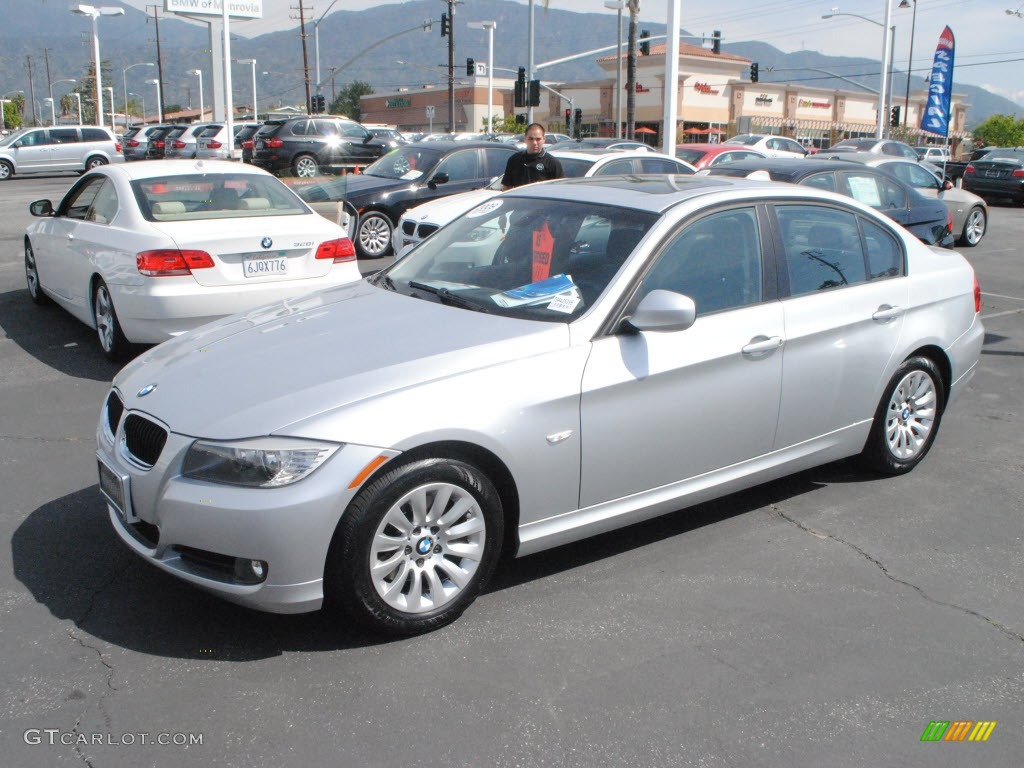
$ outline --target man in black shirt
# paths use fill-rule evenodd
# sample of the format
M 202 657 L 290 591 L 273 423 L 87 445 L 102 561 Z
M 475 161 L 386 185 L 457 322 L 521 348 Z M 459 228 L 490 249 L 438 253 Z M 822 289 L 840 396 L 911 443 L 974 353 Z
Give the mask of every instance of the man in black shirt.
M 502 181 L 502 186 L 504 190 L 539 181 L 561 178 L 563 174 L 559 161 L 545 152 L 545 127 L 539 123 L 531 123 L 525 131 L 526 150 L 509 157 Z

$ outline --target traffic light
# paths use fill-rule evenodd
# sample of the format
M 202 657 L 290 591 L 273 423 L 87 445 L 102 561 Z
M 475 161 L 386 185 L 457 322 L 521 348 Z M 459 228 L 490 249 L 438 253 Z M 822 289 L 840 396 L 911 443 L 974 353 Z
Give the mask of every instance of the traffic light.
M 646 56 L 650 55 L 650 44 L 649 40 L 650 34 L 649 30 L 641 30 L 639 49 L 641 55 Z
M 529 81 L 527 106 L 531 106 L 535 107 L 540 106 L 540 81 L 536 79 Z
M 714 30 L 712 37 L 712 49 L 713 53 L 717 55 L 721 53 L 721 32 L 718 30 Z
M 518 108 L 527 106 L 526 80 L 526 71 L 524 67 L 519 67 L 517 77 L 514 88 L 514 106 Z
M 574 117 L 575 119 L 574 125 L 575 133 L 575 137 L 579 138 L 581 134 L 582 116 L 582 108 L 576 108 Z
M 757 62 L 752 62 L 750 66 L 749 78 L 752 83 L 757 83 L 759 79 L 759 66 Z
M 473 58 L 466 58 L 466 73 L 469 78 L 475 75 L 475 62 Z
M 527 121 L 527 115 L 523 114 L 515 114 L 515 123 L 518 125 L 526 125 Z
M 326 102 L 324 94 L 315 94 L 312 98 L 314 108 L 312 111 L 316 113 L 324 113 L 326 110 Z
M 441 36 L 444 37 L 449 35 L 450 31 L 450 27 L 449 18 L 447 13 L 441 13 Z
M 900 126 L 901 118 L 901 106 L 892 106 L 890 114 L 890 126 L 895 128 Z
M 565 122 L 566 130 L 569 131 L 572 125 L 572 110 L 569 108 L 565 108 Z

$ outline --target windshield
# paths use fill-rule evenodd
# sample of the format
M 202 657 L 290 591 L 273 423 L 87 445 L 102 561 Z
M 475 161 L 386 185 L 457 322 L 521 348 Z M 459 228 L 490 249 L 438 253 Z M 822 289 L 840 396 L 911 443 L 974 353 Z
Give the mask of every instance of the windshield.
M 693 149 L 689 148 L 685 149 L 676 149 L 676 157 L 695 166 L 703 158 L 706 153 L 706 150 L 700 149 Z
M 402 146 L 391 151 L 364 169 L 363 174 L 372 176 L 395 179 L 415 180 L 435 166 L 443 153 L 441 149 L 418 146 Z
M 240 217 L 308 214 L 312 213 L 287 186 L 274 177 L 248 173 L 193 174 L 140 179 L 130 182 L 144 218 L 150 221 L 185 221 L 203 219 L 219 219 Z
M 18 140 L 20 138 L 31 129 L 27 128 L 23 128 L 14 132 L 10 135 L 0 139 L 0 146 L 7 146 Z
M 598 298 L 657 218 L 652 212 L 572 201 L 525 198 L 505 195 L 487 200 L 422 242 L 416 249 L 374 278 L 374 284 L 426 300 L 436 301 L 468 310 L 552 322 L 569 322 L 584 313 Z

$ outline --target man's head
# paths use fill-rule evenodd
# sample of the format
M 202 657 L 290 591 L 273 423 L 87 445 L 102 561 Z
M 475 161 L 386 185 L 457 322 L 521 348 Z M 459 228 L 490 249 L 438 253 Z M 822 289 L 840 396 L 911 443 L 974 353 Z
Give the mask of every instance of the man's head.
M 545 135 L 546 131 L 544 125 L 537 123 L 532 123 L 526 127 L 524 138 L 526 146 L 526 152 L 533 155 L 540 154 L 544 151 L 545 139 Z

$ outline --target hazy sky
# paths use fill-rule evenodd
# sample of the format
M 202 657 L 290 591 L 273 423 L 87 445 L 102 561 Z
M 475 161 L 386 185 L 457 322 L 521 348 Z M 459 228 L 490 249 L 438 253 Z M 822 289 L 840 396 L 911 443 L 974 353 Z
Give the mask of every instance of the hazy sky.
M 759 39 L 784 51 L 807 49 L 838 56 L 865 56 L 881 61 L 882 47 L 881 23 L 887 0 L 718 0 L 698 3 L 691 0 L 681 0 L 680 27 L 698 35 L 721 29 L 725 43 Z M 1007 9 L 1024 11 L 1024 0 L 917 0 L 913 66 L 915 76 L 926 77 L 941 30 L 949 24 L 957 40 L 955 82 L 975 83 L 1024 105 L 1024 18 L 1006 14 Z M 263 0 L 264 20 L 233 24 L 232 32 L 246 37 L 296 27 L 297 22 L 289 18 L 296 3 L 289 0 Z M 899 9 L 900 0 L 890 0 L 895 31 L 894 59 L 897 70 L 907 71 L 913 9 Z M 550 7 L 564 10 L 614 13 L 603 8 L 603 0 L 550 0 Z M 667 0 L 642 0 L 640 20 L 667 23 Z M 338 0 L 330 12 L 359 10 L 384 4 L 376 0 Z M 820 18 L 834 7 L 844 13 L 859 14 L 880 23 L 875 24 L 853 17 Z M 330 6 L 330 0 L 305 1 L 315 19 Z M 460 8 L 461 19 L 471 20 L 473 1 L 467 0 Z M 154 0 L 123 0 L 125 4 L 141 8 Z M 536 0 L 536 14 L 543 14 L 543 0 Z M 545 60 L 544 51 L 538 51 L 537 60 Z M 523 3 L 524 19 L 528 10 Z

